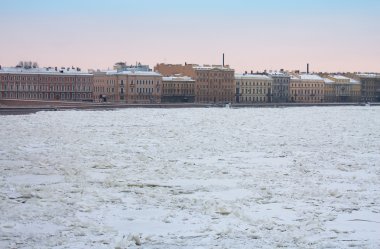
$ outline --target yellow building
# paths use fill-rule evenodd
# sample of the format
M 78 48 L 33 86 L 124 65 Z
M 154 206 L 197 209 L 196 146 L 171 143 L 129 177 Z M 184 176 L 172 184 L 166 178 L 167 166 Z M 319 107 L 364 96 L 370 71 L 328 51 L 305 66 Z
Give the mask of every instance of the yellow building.
M 325 102 L 359 102 L 361 98 L 361 87 L 360 82 L 350 78 L 344 76 L 338 75 L 329 75 L 324 79 L 325 83 Z
M 324 86 L 325 84 L 324 79 L 317 75 L 311 74 L 295 74 L 291 75 L 289 91 L 289 101 L 293 102 L 306 103 L 319 103 L 324 101 Z
M 262 103 L 271 102 L 271 91 L 273 79 L 265 75 L 255 74 L 235 74 L 236 96 L 236 102 L 241 103 Z

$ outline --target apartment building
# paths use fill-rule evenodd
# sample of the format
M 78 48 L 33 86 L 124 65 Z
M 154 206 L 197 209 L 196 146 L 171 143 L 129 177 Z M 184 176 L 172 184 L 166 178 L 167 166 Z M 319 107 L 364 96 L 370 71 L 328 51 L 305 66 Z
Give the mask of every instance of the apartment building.
M 78 68 L 69 67 L 65 68 L 52 67 L 44 68 L 2 67 L 0 70 L 0 98 L 3 99 L 52 100 L 83 101 L 93 101 L 93 75 L 87 72 L 83 72 Z
M 256 74 L 235 74 L 236 96 L 236 103 L 264 103 L 271 102 L 271 92 L 273 80 L 272 78 L 266 75 Z
M 288 102 L 289 98 L 289 94 L 290 76 L 283 72 L 271 72 L 267 74 L 269 75 L 268 76 L 273 79 L 272 84 L 271 90 L 272 94 L 272 102 L 277 103 L 281 103 Z
M 361 98 L 361 86 L 359 81 L 340 75 L 329 75 L 323 80 L 325 81 L 324 100 L 326 102 L 360 102 Z
M 162 76 L 157 73 L 149 71 L 139 71 L 129 70 L 125 71 L 111 70 L 112 71 L 94 72 L 94 81 L 95 95 L 98 101 L 105 101 L 128 103 L 141 103 L 139 104 L 157 103 L 161 103 L 161 96 Z
M 289 99 L 291 102 L 308 103 L 319 103 L 324 101 L 324 86 L 325 82 L 324 79 L 317 75 L 313 74 L 292 74 L 290 79 L 289 94 Z
M 176 65 L 170 64 L 159 64 L 153 69 L 164 76 L 169 76 L 179 74 L 190 77 L 195 80 L 195 102 L 200 103 L 217 103 L 234 102 L 235 94 L 235 87 L 234 70 L 229 68 L 229 66 L 217 65 L 205 65 L 187 64 L 183 65 L 177 64 Z
M 175 75 L 177 76 L 165 77 L 162 78 L 162 91 L 161 102 L 167 103 L 190 102 L 195 102 L 195 80 L 187 76 Z
M 378 74 L 358 74 L 357 77 L 359 78 L 361 86 L 361 99 L 362 101 L 373 102 L 380 102 L 380 75 Z

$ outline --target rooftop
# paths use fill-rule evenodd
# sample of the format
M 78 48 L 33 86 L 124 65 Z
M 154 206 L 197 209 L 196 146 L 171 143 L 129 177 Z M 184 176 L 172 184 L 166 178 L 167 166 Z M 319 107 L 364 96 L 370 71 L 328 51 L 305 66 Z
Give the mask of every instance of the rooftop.
M 351 78 L 346 77 L 341 75 L 329 75 L 330 78 L 335 79 L 342 80 L 346 80 L 348 84 L 359 84 L 360 82 Z
M 235 71 L 227 66 L 219 65 L 195 65 L 192 67 L 196 70 L 210 70 L 215 69 L 227 71 Z
M 323 79 L 326 85 L 327 84 L 331 84 L 336 83 L 332 80 L 327 78 L 323 78 Z
M 330 75 L 328 76 L 335 79 L 344 80 L 349 80 L 349 78 L 341 75 Z
M 368 73 L 363 73 L 361 74 L 356 74 L 360 77 L 365 78 L 380 78 L 380 74 Z
M 108 75 L 126 75 L 143 76 L 163 76 L 160 74 L 155 72 L 149 71 L 123 71 L 111 70 L 104 72 Z
M 266 75 L 258 74 L 235 74 L 235 79 L 254 79 L 267 80 L 271 80 L 271 78 Z
M 303 80 L 320 81 L 324 81 L 323 80 L 320 76 L 312 74 L 300 74 L 299 77 L 302 81 Z
M 290 76 L 284 72 L 269 72 L 268 75 L 271 76 L 288 77 Z
M 31 68 L 25 69 L 27 68 L 9 67 L 2 67 L 0 70 L 0 74 L 39 74 L 60 75 L 89 75 L 87 76 L 93 75 L 85 71 L 81 71 L 81 69 L 77 68 L 70 67 L 64 68 L 65 67 L 59 68 L 52 67 L 38 68 Z

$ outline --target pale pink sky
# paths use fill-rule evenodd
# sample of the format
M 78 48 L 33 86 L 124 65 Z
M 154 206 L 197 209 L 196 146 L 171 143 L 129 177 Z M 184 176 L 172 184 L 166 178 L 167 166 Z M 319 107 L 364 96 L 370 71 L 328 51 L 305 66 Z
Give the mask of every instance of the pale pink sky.
M 293 0 L 246 1 L 242 0 L 230 1 L 199 0 L 178 2 L 169 0 L 156 1 L 140 0 L 126 0 L 95 1 L 84 0 L 45 1 L 41 0 L 31 1 L 6 1 L 0 10 L 0 22 L 2 26 L 0 45 L 0 66 L 15 66 L 19 60 L 37 61 L 40 66 L 79 66 L 83 68 L 103 69 L 111 68 L 116 61 L 124 61 L 133 65 L 136 61 L 153 66 L 157 63 L 188 63 L 221 64 L 223 51 L 226 57 L 226 63 L 240 72 L 247 70 L 306 69 L 306 63 L 310 63 L 312 71 L 380 71 L 380 38 L 379 1 L 328 0 L 314 1 L 306 0 L 301 2 Z

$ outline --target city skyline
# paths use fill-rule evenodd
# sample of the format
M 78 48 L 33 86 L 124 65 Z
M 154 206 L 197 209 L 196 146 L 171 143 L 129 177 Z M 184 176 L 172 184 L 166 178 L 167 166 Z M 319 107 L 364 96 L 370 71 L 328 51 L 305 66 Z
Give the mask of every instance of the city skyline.
M 226 57 L 226 63 L 239 72 L 247 71 L 278 70 L 282 68 L 290 70 L 306 70 L 306 63 L 310 63 L 312 71 L 355 71 L 380 72 L 380 66 L 377 60 L 380 56 L 380 33 L 374 32 L 380 28 L 378 13 L 380 9 L 380 2 L 372 0 L 356 1 L 327 0 L 317 1 L 276 0 L 264 1 L 203 1 L 150 1 L 146 0 L 132 1 L 113 0 L 109 1 L 94 0 L 49 2 L 38 0 L 33 2 L 25 1 L 2 1 L 0 20 L 3 25 L 3 32 L 0 49 L 0 66 L 14 66 L 21 60 L 37 61 L 42 66 L 77 66 L 87 69 L 109 69 L 116 61 L 125 61 L 129 64 L 133 64 L 137 61 L 152 67 L 157 63 L 188 63 L 221 64 L 223 52 Z

